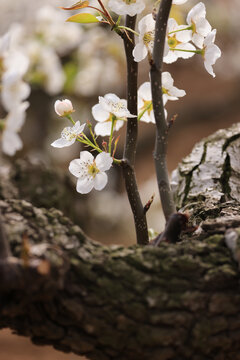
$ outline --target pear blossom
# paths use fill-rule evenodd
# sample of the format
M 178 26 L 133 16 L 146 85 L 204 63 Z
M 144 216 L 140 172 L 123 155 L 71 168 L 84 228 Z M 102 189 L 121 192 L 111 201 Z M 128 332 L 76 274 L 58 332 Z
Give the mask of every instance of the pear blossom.
M 187 16 L 187 21 L 188 25 L 192 27 L 192 40 L 194 44 L 200 48 L 202 48 L 204 39 L 211 31 L 211 26 L 205 17 L 206 17 L 206 10 L 205 5 L 201 2 L 200 2 L 192 8 L 189 12 Z
M 195 53 L 196 48 L 188 42 L 191 41 L 191 31 L 187 30 L 178 31 L 187 27 L 184 25 L 179 26 L 175 19 L 171 18 L 168 21 L 166 41 L 165 51 L 166 51 L 163 61 L 166 63 L 171 63 L 175 62 L 178 58 L 182 58 L 186 59 L 192 57 Z
M 2 141 L 2 149 L 4 153 L 10 156 L 13 156 L 16 152 L 22 148 L 22 141 L 19 136 L 18 133 L 23 125 L 25 120 L 25 114 L 27 107 L 28 109 L 29 104 L 28 102 L 24 102 L 14 107 L 8 114 L 6 118 L 3 122 L 3 129 L 2 136 L 0 136 L 0 137 Z
M 125 15 L 134 16 L 137 14 L 141 13 L 145 7 L 144 1 L 142 0 L 109 0 L 108 5 L 110 9 L 114 12 L 119 15 Z
M 149 122 L 155 123 L 155 119 L 154 117 L 152 101 L 151 86 L 150 82 L 145 82 L 139 87 L 138 92 L 138 112 L 141 116 L 140 120 L 148 123 Z M 163 100 L 164 106 L 168 100 L 178 100 L 178 98 L 186 95 L 186 92 L 177 88 L 177 87 L 173 86 L 174 80 L 169 72 L 162 72 L 162 86 Z M 166 109 L 165 111 L 165 117 L 167 117 Z
M 148 123 L 155 123 L 155 119 L 154 114 L 152 101 L 151 86 L 150 82 L 145 82 L 139 87 L 138 92 L 138 110 L 139 116 L 141 121 Z M 165 108 L 164 110 L 165 118 L 167 118 L 167 112 Z
M 18 51 L 10 50 L 8 54 L 4 60 L 4 68 L 2 76 L 1 91 L 1 97 L 2 103 L 5 109 L 5 110 L 9 111 L 23 101 L 29 96 L 30 92 L 30 86 L 22 80 L 23 77 L 26 73 L 28 69 L 29 64 L 29 60 L 25 55 Z
M 155 31 L 155 21 L 152 16 L 152 14 L 148 14 L 141 19 L 138 24 L 139 34 L 138 42 L 135 46 L 133 50 L 133 54 L 135 62 L 139 62 L 143 60 L 148 54 L 148 52 L 151 56 L 153 50 Z
M 127 108 L 127 102 L 125 99 L 121 99 L 114 94 L 109 93 L 103 97 L 99 96 L 99 104 L 94 105 L 92 108 L 92 114 L 94 118 L 98 122 L 95 127 L 95 131 L 96 135 L 107 136 L 111 135 L 112 121 L 114 121 L 114 130 L 118 131 L 124 124 L 127 118 L 131 118 L 136 117 L 136 115 L 132 115 Z
M 79 121 L 77 121 L 74 126 L 70 127 L 65 127 L 63 130 L 61 134 L 61 138 L 58 139 L 51 144 L 54 147 L 59 148 L 71 146 L 76 140 L 81 133 L 83 132 L 85 125 L 85 124 L 82 125 L 81 126 Z
M 162 85 L 163 99 L 164 105 L 166 104 L 168 100 L 172 100 L 173 101 L 178 100 L 179 97 L 182 97 L 186 95 L 186 92 L 183 90 L 176 88 L 178 87 L 173 86 L 174 81 L 170 73 L 168 72 L 163 72 L 162 75 Z
M 77 183 L 76 189 L 78 193 L 84 194 L 88 193 L 94 188 L 97 190 L 101 190 L 105 187 L 107 183 L 108 177 L 105 171 L 109 170 L 112 164 L 113 160 L 109 153 L 103 152 L 97 155 L 95 159 L 91 153 L 87 151 L 81 151 L 80 154 L 80 159 L 75 159 L 71 161 L 69 166 L 69 170 L 74 176 L 78 178 Z
M 56 101 L 54 107 L 55 111 L 60 117 L 64 117 L 70 114 L 74 111 L 73 108 L 72 102 L 70 100 L 66 99 L 61 101 L 59 100 Z
M 221 51 L 218 46 L 214 44 L 215 39 L 216 35 L 216 28 L 209 33 L 205 39 L 203 44 L 202 55 L 204 59 L 204 64 L 205 68 L 209 74 L 215 77 L 215 73 L 213 71 L 212 65 L 214 65 L 216 61 L 221 55 Z

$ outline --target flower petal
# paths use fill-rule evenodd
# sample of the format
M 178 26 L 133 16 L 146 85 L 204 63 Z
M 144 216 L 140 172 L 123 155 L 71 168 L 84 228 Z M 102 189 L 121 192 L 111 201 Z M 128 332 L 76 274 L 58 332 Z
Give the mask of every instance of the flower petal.
M 141 61 L 147 56 L 148 52 L 146 46 L 142 43 L 139 42 L 138 45 L 137 43 L 133 50 L 134 61 L 136 62 L 140 62 Z
M 78 178 L 76 188 L 77 192 L 78 192 L 82 194 L 86 194 L 88 193 L 93 189 L 94 185 L 94 180 L 92 176 L 88 176 L 83 179 Z
M 94 180 L 94 187 L 95 189 L 100 191 L 101 190 L 106 186 L 108 180 L 108 176 L 107 175 L 105 172 L 101 172 L 97 174 Z
M 92 107 L 92 114 L 95 120 L 101 122 L 106 121 L 110 116 L 110 112 L 105 110 L 102 106 L 101 104 L 97 104 Z
M 81 151 L 80 154 L 80 160 L 86 164 L 89 164 L 93 162 L 94 160 L 94 156 L 88 151 Z
M 99 136 L 99 135 L 102 136 L 110 136 L 111 132 L 111 127 L 112 125 L 110 121 L 106 122 L 100 123 L 102 122 L 100 122 L 96 124 L 94 130 L 96 135 Z
M 96 165 L 97 167 L 100 171 L 104 171 L 109 170 L 112 165 L 113 160 L 109 153 L 103 152 L 99 154 L 98 154 L 95 161 L 96 161 Z
M 52 143 L 51 142 L 51 146 L 58 148 L 61 148 L 70 146 L 75 142 L 75 138 L 69 141 L 68 140 L 63 138 L 60 138 L 56 140 Z

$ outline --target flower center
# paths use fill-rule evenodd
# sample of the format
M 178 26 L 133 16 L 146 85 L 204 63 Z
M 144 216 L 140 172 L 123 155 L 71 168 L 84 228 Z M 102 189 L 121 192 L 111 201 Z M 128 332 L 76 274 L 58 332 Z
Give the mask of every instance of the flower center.
M 121 111 L 125 111 L 127 110 L 124 104 L 120 102 L 116 103 L 111 103 L 112 111 L 112 113 L 115 113 Z
M 193 34 L 196 33 L 196 25 L 192 20 L 191 24 L 192 23 L 191 27 Z
M 146 32 L 143 37 L 143 42 L 146 46 L 153 41 L 154 41 L 154 35 L 155 33 L 153 29 L 152 31 Z
M 133 4 L 131 3 L 136 3 L 136 0 L 123 0 L 123 2 L 124 2 L 128 5 Z
M 168 37 L 168 44 L 170 48 L 174 48 L 179 44 L 181 43 L 176 39 L 176 34 L 171 37 Z
M 143 111 L 145 110 L 148 114 L 150 117 L 150 114 L 153 109 L 153 107 L 152 100 L 143 100 L 144 103 L 141 109 Z
M 61 134 L 61 136 L 62 138 L 68 140 L 66 141 L 70 141 L 72 140 L 78 136 L 78 134 L 77 134 L 73 131 L 71 127 L 68 127 L 64 128 Z
M 88 174 L 94 178 L 96 177 L 96 176 L 99 172 L 99 170 L 96 165 L 95 160 L 92 164 L 88 165 Z

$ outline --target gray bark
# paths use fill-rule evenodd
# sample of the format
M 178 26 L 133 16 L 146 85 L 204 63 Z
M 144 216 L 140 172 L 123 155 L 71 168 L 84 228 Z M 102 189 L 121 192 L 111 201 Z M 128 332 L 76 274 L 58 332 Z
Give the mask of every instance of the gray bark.
M 240 235 L 239 196 L 238 189 L 240 185 L 239 170 L 239 155 L 240 125 L 225 131 L 221 131 L 197 145 L 192 154 L 181 163 L 175 176 L 178 180 L 176 197 L 179 208 L 187 208 L 191 216 L 190 221 L 201 225 L 197 234 L 184 235 L 181 242 L 174 244 L 163 243 L 159 248 L 135 246 L 127 249 L 119 246 L 106 247 L 92 241 L 59 210 L 35 207 L 31 202 L 1 195 L 0 207 L 13 257 L 0 260 L 0 328 L 9 327 L 19 334 L 30 337 L 36 344 L 50 344 L 60 350 L 85 355 L 90 359 L 104 360 L 110 359 L 201 360 L 240 360 L 240 302 L 238 262 Z M 232 254 L 225 244 L 225 232 L 228 228 L 228 239 L 235 238 Z

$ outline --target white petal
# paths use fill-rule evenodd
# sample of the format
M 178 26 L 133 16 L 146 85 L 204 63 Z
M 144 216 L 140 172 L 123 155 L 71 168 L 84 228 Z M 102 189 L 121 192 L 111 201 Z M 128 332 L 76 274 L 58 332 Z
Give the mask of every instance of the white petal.
M 69 169 L 70 173 L 79 178 L 82 175 L 83 171 L 87 171 L 86 170 L 83 165 L 82 161 L 79 159 L 75 159 L 71 161 L 69 165 Z
M 176 51 L 175 51 L 177 56 L 180 58 L 182 58 L 186 59 L 191 57 L 195 55 L 195 53 L 193 52 Z M 192 44 L 188 43 L 184 44 L 183 43 L 178 45 L 178 49 L 188 50 L 191 51 L 195 51 L 196 49 Z
M 188 0 L 173 0 L 172 4 L 179 5 L 183 4 Z
M 194 6 L 189 12 L 187 16 L 187 22 L 190 26 L 192 22 L 192 19 L 195 23 L 194 19 L 195 20 L 199 18 L 205 18 L 206 14 L 206 10 L 205 5 L 201 2 L 200 2 Z
M 86 124 L 80 125 L 80 123 L 78 120 L 72 128 L 73 132 L 77 134 L 81 134 L 84 129 L 85 125 Z
M 94 160 L 94 156 L 88 151 L 81 151 L 80 154 L 80 160 L 84 162 L 89 164 L 93 162 Z
M 16 152 L 22 148 L 22 142 L 18 134 L 17 133 L 6 130 L 3 132 L 2 139 L 2 148 L 4 153 L 10 156 L 13 156 Z
M 103 109 L 102 105 L 101 104 L 97 104 L 92 107 L 92 114 L 95 120 L 101 122 L 106 121 L 110 116 L 110 112 Z
M 120 98 L 116 95 L 112 93 L 108 93 L 110 94 L 106 94 L 104 97 L 104 99 L 110 102 L 116 103 L 120 101 Z
M 147 56 L 148 52 L 148 51 L 145 45 L 144 44 L 139 42 L 138 45 L 137 43 L 133 50 L 134 61 L 136 62 L 140 62 L 141 61 Z
M 98 154 L 95 161 L 96 161 L 96 165 L 97 167 L 100 171 L 104 171 L 109 170 L 112 165 L 113 160 L 109 153 L 103 152 L 99 154 Z
M 110 136 L 111 132 L 111 127 L 112 125 L 110 121 L 101 123 L 100 122 L 96 124 L 94 130 L 96 135 L 99 136 L 99 135 L 102 136 Z
M 151 101 L 152 99 L 151 86 L 150 82 L 146 82 L 144 83 L 139 87 L 138 92 L 138 96 L 146 101 Z
M 173 85 L 174 81 L 170 73 L 168 72 L 163 72 L 162 75 L 162 86 L 166 89 L 170 89 Z
M 211 26 L 208 21 L 204 18 L 201 18 L 196 21 L 196 29 L 197 33 L 198 33 L 203 36 L 206 37 L 211 31 Z
M 124 121 L 120 120 L 117 120 L 115 123 L 114 127 L 114 131 L 118 131 L 124 124 Z
M 101 172 L 97 174 L 94 180 L 94 187 L 95 189 L 100 191 L 101 190 L 106 186 L 108 180 L 108 176 L 107 175 L 105 172 Z
M 168 63 L 169 64 L 175 62 L 178 58 L 177 54 L 176 53 L 176 52 L 169 50 L 168 54 L 163 59 L 164 63 Z
M 181 31 L 176 33 L 176 39 L 181 42 L 186 43 L 190 41 L 191 41 L 191 37 L 192 31 L 190 30 L 184 30 L 186 31 Z M 178 26 L 178 30 L 186 28 L 186 26 L 184 25 Z
M 77 182 L 76 188 L 77 192 L 81 193 L 82 194 L 86 194 L 90 192 L 93 189 L 94 185 L 94 180 L 92 176 L 88 176 L 83 179 L 78 179 Z
M 61 148 L 70 146 L 75 142 L 75 138 L 70 141 L 67 141 L 69 140 L 62 138 L 60 138 L 56 140 L 52 143 L 51 142 L 51 146 L 58 148 Z
M 7 117 L 7 129 L 12 131 L 13 132 L 17 132 L 20 130 L 24 123 L 26 115 L 26 110 L 29 106 L 29 104 L 28 102 L 24 102 L 20 104 L 15 106 L 9 113 Z

